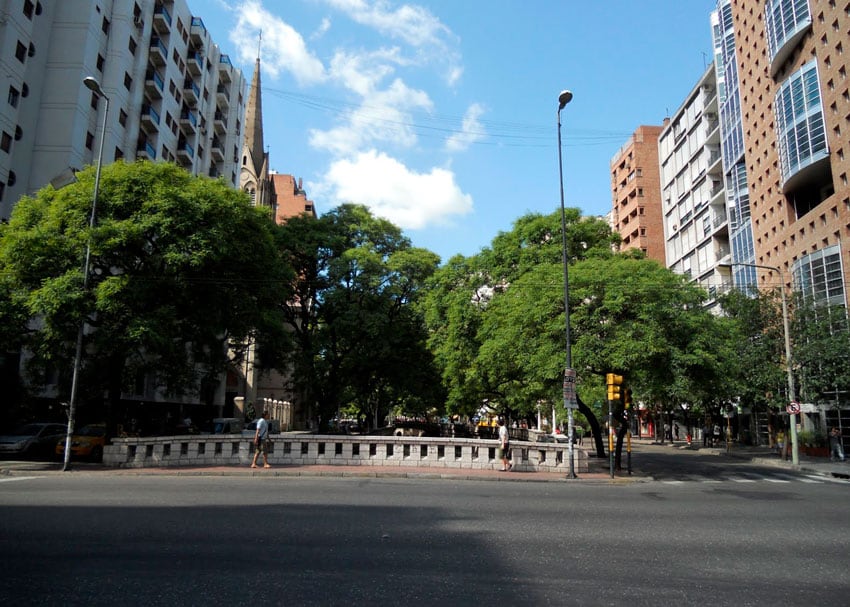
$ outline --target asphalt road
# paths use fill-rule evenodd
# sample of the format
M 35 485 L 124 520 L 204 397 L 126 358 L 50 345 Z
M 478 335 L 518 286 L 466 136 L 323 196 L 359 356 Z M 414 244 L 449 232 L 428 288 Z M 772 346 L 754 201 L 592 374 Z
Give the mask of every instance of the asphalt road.
M 850 605 L 850 518 L 847 514 L 850 483 L 822 482 L 751 480 L 644 481 L 620 483 L 517 483 L 415 479 L 205 477 L 38 474 L 0 478 L 0 601 L 7 605 L 344 605 L 654 605 L 671 602 L 688 605 Z

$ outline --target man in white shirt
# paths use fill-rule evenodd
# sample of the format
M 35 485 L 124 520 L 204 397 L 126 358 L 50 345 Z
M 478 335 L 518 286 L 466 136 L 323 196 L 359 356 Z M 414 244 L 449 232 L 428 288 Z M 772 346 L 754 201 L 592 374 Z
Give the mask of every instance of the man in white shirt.
M 513 467 L 509 462 L 510 455 L 509 450 L 509 432 L 504 420 L 499 419 L 499 435 L 500 447 L 502 451 L 502 466 L 501 471 L 508 471 Z
M 263 468 L 271 468 L 267 456 L 268 446 L 269 426 L 266 418 L 268 414 L 264 411 L 261 416 L 256 425 L 256 430 L 254 439 L 255 451 L 251 467 L 257 468 L 258 455 L 262 454 L 264 464 Z

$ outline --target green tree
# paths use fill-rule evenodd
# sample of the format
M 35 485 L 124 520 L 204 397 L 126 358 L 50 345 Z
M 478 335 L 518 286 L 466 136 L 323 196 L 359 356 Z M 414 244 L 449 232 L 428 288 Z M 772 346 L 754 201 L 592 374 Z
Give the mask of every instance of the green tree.
M 728 378 L 734 385 L 733 392 L 745 403 L 751 406 L 754 411 L 768 411 L 768 407 L 784 407 L 787 389 L 787 374 L 785 368 L 784 332 L 780 297 L 774 292 L 744 291 L 740 289 L 734 289 L 718 298 L 725 315 L 725 324 L 730 334 L 728 345 L 730 352 L 730 361 Z
M 107 393 L 107 422 L 124 388 L 146 373 L 172 394 L 193 393 L 200 396 L 227 364 L 229 349 L 238 353 L 249 336 L 260 342 L 280 344 L 284 338 L 277 303 L 286 299 L 292 273 L 281 262 L 274 245 L 273 225 L 267 213 L 252 207 L 246 195 L 219 181 L 194 177 L 170 163 L 116 163 L 103 167 L 94 229 L 89 228 L 95 172 L 91 167 L 77 174 L 77 183 L 59 190 L 48 186 L 18 203 L 8 225 L 0 226 L 0 275 L 2 279 L 2 316 L 14 323 L 15 330 L 2 334 L 9 347 L 24 347 L 34 355 L 28 369 L 39 382 L 51 368 L 62 371 L 61 385 L 67 389 L 77 331 L 82 319 L 86 323 L 80 402 L 96 402 Z M 88 288 L 83 290 L 82 262 L 87 243 L 92 247 Z
M 426 336 L 421 315 L 416 305 L 425 282 L 439 264 L 438 256 L 428 251 L 412 247 L 409 240 L 391 222 L 375 217 L 363 206 L 346 204 L 316 219 L 308 217 L 293 218 L 281 229 L 279 241 L 284 256 L 298 271 L 295 287 L 295 306 L 288 306 L 284 313 L 297 345 L 291 357 L 294 384 L 306 403 L 314 404 L 322 428 L 341 409 L 353 405 L 375 425 L 390 408 L 401 405 L 408 409 L 421 409 L 440 401 L 439 384 L 430 354 L 425 347 Z
M 449 393 L 449 407 L 454 412 L 469 415 L 474 413 L 485 399 L 519 416 L 529 417 L 535 413 L 537 400 L 555 398 L 561 391 L 565 358 L 564 341 L 561 223 L 559 211 L 548 215 L 529 214 L 518 219 L 510 232 L 497 234 L 491 246 L 472 258 L 455 257 L 435 275 L 426 304 L 430 346 L 436 357 Z M 568 209 L 566 213 L 568 224 L 567 238 L 571 265 L 581 259 L 611 256 L 611 248 L 619 239 L 603 221 L 593 218 L 582 218 L 579 209 Z M 580 402 L 581 412 L 593 418 L 593 412 Z
M 842 305 L 816 305 L 810 301 L 798 301 L 795 307 L 792 333 L 794 338 L 793 362 L 800 381 L 800 397 L 809 402 L 817 401 L 835 403 L 846 401 L 850 386 L 850 334 L 848 327 L 847 309 Z

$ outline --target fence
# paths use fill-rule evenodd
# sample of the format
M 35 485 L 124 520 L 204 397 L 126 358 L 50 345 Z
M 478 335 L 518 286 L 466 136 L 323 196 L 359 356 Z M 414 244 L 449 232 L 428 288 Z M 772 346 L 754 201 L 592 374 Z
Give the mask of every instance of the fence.
M 271 436 L 269 462 L 273 465 L 319 465 L 378 466 L 489 469 L 501 465 L 496 452 L 498 444 L 495 440 L 476 439 L 387 436 L 336 436 L 283 433 Z M 250 464 L 254 453 L 254 446 L 250 437 L 234 435 L 215 435 L 115 438 L 104 450 L 103 464 L 125 468 L 221 466 L 240 466 Z M 512 462 L 515 470 L 565 472 L 569 469 L 568 447 L 565 443 L 518 441 L 511 442 Z M 576 472 L 588 472 L 588 455 L 582 447 L 574 446 L 574 465 Z

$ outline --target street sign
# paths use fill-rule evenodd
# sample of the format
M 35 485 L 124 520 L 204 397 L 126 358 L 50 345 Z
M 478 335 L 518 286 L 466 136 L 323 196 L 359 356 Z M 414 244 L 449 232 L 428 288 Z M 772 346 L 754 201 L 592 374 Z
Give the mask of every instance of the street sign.
M 787 405 L 786 410 L 789 415 L 795 415 L 801 413 L 801 407 L 800 403 L 796 401 L 792 401 Z
M 565 370 L 563 386 L 564 408 L 567 409 L 577 409 L 578 407 L 575 388 L 576 378 L 576 373 L 574 369 L 566 368 Z

